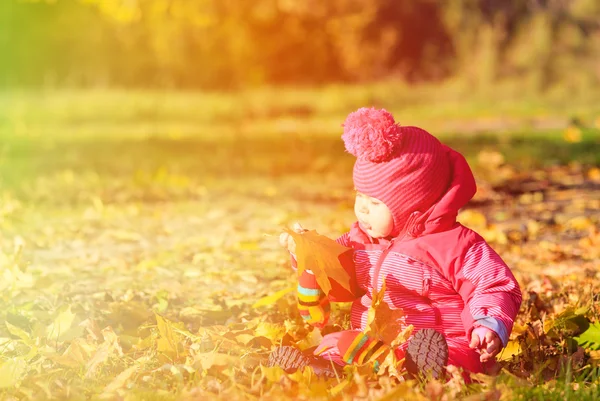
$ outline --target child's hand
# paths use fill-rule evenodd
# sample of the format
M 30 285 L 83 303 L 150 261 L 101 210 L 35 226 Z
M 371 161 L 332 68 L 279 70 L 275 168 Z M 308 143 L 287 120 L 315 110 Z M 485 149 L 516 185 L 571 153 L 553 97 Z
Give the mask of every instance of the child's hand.
M 494 358 L 499 353 L 502 348 L 502 342 L 496 333 L 487 327 L 477 327 L 472 332 L 471 337 L 470 348 L 475 349 L 479 349 L 480 353 L 480 362 L 486 362 Z
M 296 246 L 294 239 L 286 232 L 280 233 L 279 241 L 282 247 L 286 248 L 289 252 L 295 254 Z M 302 233 L 309 230 L 304 229 L 299 223 L 294 223 L 292 227 L 293 231 L 298 233 Z

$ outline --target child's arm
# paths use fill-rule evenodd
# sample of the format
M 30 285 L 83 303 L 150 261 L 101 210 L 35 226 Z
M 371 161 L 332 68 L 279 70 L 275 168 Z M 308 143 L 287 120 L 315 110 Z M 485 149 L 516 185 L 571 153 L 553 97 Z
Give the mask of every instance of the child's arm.
M 473 330 L 479 327 L 484 327 L 493 331 L 499 338 L 505 347 L 516 316 L 520 307 L 522 296 L 519 286 L 511 271 L 502 259 L 484 240 L 472 246 L 467 253 L 461 266 L 455 266 L 456 270 L 448 275 L 457 291 L 465 301 L 465 308 L 462 313 L 462 318 L 467 336 L 471 341 Z
M 336 302 L 351 302 L 357 298 L 357 287 L 353 261 L 350 254 L 342 256 L 342 265 L 350 277 L 350 290 L 346 289 L 336 282 L 331 280 L 332 288 L 328 296 L 322 291 L 318 284 L 315 276 L 311 270 L 304 270 L 299 277 L 297 290 L 299 311 L 305 321 L 310 324 L 320 327 L 324 326 L 328 321 L 330 309 L 330 300 Z M 295 255 L 295 244 L 291 236 L 284 232 L 280 237 L 280 241 L 281 245 L 287 248 L 291 256 L 291 264 L 293 269 L 297 270 L 297 263 Z M 336 241 L 345 246 L 349 246 L 348 234 L 344 234 Z M 301 233 L 306 230 L 296 223 L 293 227 L 294 231 Z
M 330 311 L 330 302 L 328 298 L 318 285 L 315 277 L 311 270 L 304 270 L 298 279 L 297 295 L 298 299 L 297 303 L 300 314 L 305 322 L 318 327 L 323 327 L 328 322 Z
M 332 288 L 328 295 L 329 299 L 334 302 L 351 302 L 363 295 L 358 287 L 356 276 L 354 261 L 352 257 L 352 251 L 349 251 L 340 256 L 341 267 L 346 271 L 349 278 L 349 289 L 344 287 L 339 283 L 333 280 L 329 280 Z M 291 266 L 295 271 L 297 268 L 297 262 L 295 254 L 295 243 L 290 235 L 283 232 L 280 236 L 280 243 L 283 247 L 287 248 L 290 253 L 291 259 Z M 346 247 L 351 248 L 350 237 L 349 232 L 337 238 L 336 242 Z M 318 288 L 314 275 L 310 271 L 309 276 L 305 276 L 305 281 L 309 288 Z M 302 228 L 297 222 L 293 226 L 294 231 L 300 233 L 308 230 Z

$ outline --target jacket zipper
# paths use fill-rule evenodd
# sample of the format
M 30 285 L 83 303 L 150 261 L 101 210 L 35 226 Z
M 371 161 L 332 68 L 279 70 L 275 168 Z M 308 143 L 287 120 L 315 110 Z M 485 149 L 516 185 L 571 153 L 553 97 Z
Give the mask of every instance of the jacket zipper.
M 394 239 L 393 238 L 388 246 L 382 253 L 378 260 L 374 270 L 374 274 L 373 281 L 372 285 L 376 293 L 377 292 L 379 291 L 378 285 L 380 269 L 385 258 L 391 249 L 394 243 Z
M 374 274 L 372 286 L 377 293 L 379 291 L 378 284 L 379 280 L 379 276 L 382 265 L 385 258 L 390 251 L 396 240 L 394 237 L 386 248 L 382 253 L 378 260 L 374 270 Z M 402 237 L 397 241 L 402 242 L 412 227 L 414 219 L 420 214 L 417 212 L 413 212 L 410 216 L 408 221 L 406 225 L 406 229 Z
M 431 284 L 431 279 L 425 271 L 426 278 L 425 276 L 424 278 L 423 287 L 423 296 L 427 298 L 428 298 Z

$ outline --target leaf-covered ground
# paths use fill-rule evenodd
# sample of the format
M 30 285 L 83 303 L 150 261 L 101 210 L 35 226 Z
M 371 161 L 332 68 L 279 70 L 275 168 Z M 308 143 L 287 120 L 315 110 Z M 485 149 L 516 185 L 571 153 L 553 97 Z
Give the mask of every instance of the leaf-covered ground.
M 600 321 L 596 304 L 600 282 L 600 145 L 597 127 L 463 136 L 443 135 L 443 140 L 466 154 L 476 173 L 480 192 L 459 219 L 485 236 L 512 268 L 524 291 L 524 300 L 508 349 L 500 356 L 502 369 L 497 377 L 479 377 L 480 382 L 466 387 L 455 374 L 448 383 L 398 382 L 396 378 L 354 367 L 337 379 L 317 379 L 309 369 L 290 375 L 265 366 L 269 350 L 280 344 L 309 348 L 324 334 L 303 325 L 295 306 L 294 275 L 276 238 L 283 228 L 297 221 L 333 238 L 352 223 L 351 157 L 345 154 L 337 132 L 310 135 L 294 128 L 281 135 L 251 135 L 242 130 L 218 139 L 218 135 L 140 135 L 111 128 L 111 135 L 76 135 L 80 121 L 70 121 L 70 135 L 49 130 L 47 136 L 27 135 L 27 128 L 4 130 L 0 149 L 0 398 L 5 399 L 241 400 L 324 399 L 390 400 L 395 399 L 594 399 L 600 395 L 597 367 L 600 355 Z M 347 327 L 347 305 L 335 306 L 333 324 L 323 332 Z

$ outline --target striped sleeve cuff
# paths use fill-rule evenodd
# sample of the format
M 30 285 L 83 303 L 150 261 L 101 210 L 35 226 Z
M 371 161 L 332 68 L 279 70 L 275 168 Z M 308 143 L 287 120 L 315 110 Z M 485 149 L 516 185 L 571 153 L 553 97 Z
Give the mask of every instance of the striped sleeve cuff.
M 494 331 L 498 335 L 502 342 L 505 347 L 508 342 L 508 332 L 503 322 L 495 318 L 490 316 L 474 316 L 476 326 L 481 326 L 486 327 Z
M 315 326 L 320 327 L 324 326 L 328 321 L 330 314 L 330 302 L 323 291 L 319 287 L 313 272 L 309 270 L 306 270 L 300 275 L 297 288 L 298 304 L 298 308 L 301 316 L 304 321 Z

